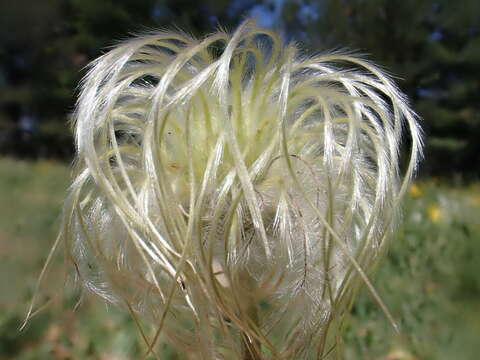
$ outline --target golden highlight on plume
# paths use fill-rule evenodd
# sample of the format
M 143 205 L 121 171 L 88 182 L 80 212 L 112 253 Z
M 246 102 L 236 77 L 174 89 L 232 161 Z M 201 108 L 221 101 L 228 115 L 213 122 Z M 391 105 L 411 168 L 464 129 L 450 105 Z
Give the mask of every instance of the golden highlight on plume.
M 124 42 L 93 62 L 82 84 L 74 121 L 77 155 L 74 179 L 65 203 L 61 238 L 83 286 L 107 301 L 129 309 L 134 316 L 143 317 L 157 328 L 157 336 L 147 340 L 151 352 L 159 337 L 199 359 L 317 359 L 334 349 L 336 340 L 358 288 L 364 284 L 390 316 L 367 277 L 384 254 L 388 240 L 398 222 L 400 199 L 406 193 L 421 152 L 421 134 L 415 115 L 391 79 L 372 63 L 341 52 L 307 57 L 270 30 L 258 29 L 252 21 L 246 21 L 232 35 L 222 30 L 199 40 L 182 33 L 168 32 L 150 33 Z M 400 143 L 407 138 L 410 159 L 402 177 L 399 167 Z

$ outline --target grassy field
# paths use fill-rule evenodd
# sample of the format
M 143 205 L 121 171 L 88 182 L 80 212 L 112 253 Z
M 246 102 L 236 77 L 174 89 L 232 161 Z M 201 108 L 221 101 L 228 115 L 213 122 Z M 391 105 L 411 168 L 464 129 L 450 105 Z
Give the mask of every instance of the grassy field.
M 396 334 L 367 292 L 361 294 L 355 306 L 345 338 L 345 358 L 385 360 L 443 359 L 472 360 L 478 358 L 480 328 L 480 186 L 450 187 L 431 180 L 415 183 L 410 189 L 406 203 L 404 225 L 399 229 L 386 262 L 382 264 L 373 282 L 401 326 L 401 334 Z M 38 275 L 56 235 L 62 201 L 68 185 L 68 170 L 66 166 L 48 161 L 33 163 L 3 158 L 0 164 L 0 359 L 138 359 L 144 348 L 128 315 L 95 299 L 85 298 L 74 311 L 79 296 L 71 283 L 66 280 L 61 257 L 55 262 L 44 285 L 45 293 L 63 293 L 62 301 L 52 298 L 49 307 L 35 316 L 24 331 L 19 332 Z M 164 347 L 160 350 L 165 359 L 177 358 L 171 349 Z M 47 299 L 41 297 L 40 304 Z

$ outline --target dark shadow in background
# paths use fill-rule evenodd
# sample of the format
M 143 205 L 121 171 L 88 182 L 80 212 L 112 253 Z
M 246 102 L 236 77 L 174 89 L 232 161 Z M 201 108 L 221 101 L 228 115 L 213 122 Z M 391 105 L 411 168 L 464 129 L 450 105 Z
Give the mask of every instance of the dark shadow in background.
M 115 42 L 136 33 L 154 29 L 179 28 L 197 36 L 213 31 L 219 24 L 231 30 L 245 17 L 256 17 L 259 24 L 283 32 L 287 39 L 296 39 L 302 48 L 315 52 L 341 47 L 361 51 L 399 77 L 397 81 L 422 119 L 426 135 L 426 160 L 421 168 L 423 176 L 438 176 L 461 182 L 478 179 L 480 156 L 480 80 L 478 73 L 480 62 L 480 1 L 465 0 L 460 3 L 446 0 L 403 1 L 377 0 L 373 1 L 297 0 L 266 0 L 262 2 L 247 0 L 210 0 L 201 2 L 193 0 L 51 0 L 47 1 L 17 0 L 0 3 L 0 153 L 25 158 L 53 158 L 69 160 L 73 153 L 73 142 L 68 122 L 78 94 L 77 87 L 87 64 Z

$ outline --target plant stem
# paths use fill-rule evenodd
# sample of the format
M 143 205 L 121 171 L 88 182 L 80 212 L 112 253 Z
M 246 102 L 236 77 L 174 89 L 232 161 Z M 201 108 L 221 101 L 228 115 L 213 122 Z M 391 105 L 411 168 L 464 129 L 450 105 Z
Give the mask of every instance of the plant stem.
M 242 277 L 242 282 L 246 294 L 241 304 L 242 310 L 242 315 L 246 318 L 247 328 L 252 328 L 251 324 L 253 324 L 255 328 L 259 326 L 258 307 L 255 295 L 255 290 L 256 282 L 245 270 Z M 243 360 L 261 360 L 260 349 L 260 344 L 258 340 L 253 339 L 247 333 L 243 332 L 242 335 L 242 348 Z

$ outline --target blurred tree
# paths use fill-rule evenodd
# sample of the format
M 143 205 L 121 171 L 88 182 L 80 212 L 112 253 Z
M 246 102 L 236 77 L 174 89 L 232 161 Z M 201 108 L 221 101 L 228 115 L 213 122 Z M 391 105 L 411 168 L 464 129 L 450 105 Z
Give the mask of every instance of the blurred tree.
M 73 108 L 76 87 L 83 73 L 82 68 L 109 46 L 133 33 L 152 29 L 177 27 L 198 36 L 213 30 L 219 24 L 231 30 L 245 17 L 256 17 L 259 24 L 283 31 L 287 37 L 302 42 L 304 47 L 316 51 L 342 47 L 365 52 L 400 78 L 399 85 L 408 95 L 422 118 L 427 135 L 427 160 L 422 168 L 429 174 L 448 175 L 453 172 L 478 177 L 479 171 L 475 165 L 480 161 L 480 143 L 476 141 L 480 134 L 480 80 L 477 69 L 480 63 L 480 2 L 476 0 L 457 1 L 441 0 L 207 0 L 200 2 L 192 0 L 54 0 L 45 1 L 17 0 L 0 3 L 0 151 L 35 156 L 68 156 L 71 140 L 65 119 Z M 37 123 L 26 147 L 20 124 L 26 119 Z M 13 131 L 18 135 L 8 136 Z
M 422 118 L 426 134 L 426 160 L 422 167 L 425 173 L 431 175 L 448 175 L 455 173 L 478 178 L 479 172 L 477 165 L 480 160 L 480 144 L 477 140 L 480 136 L 480 78 L 477 73 L 480 62 L 480 2 L 476 0 L 465 0 L 458 2 L 443 0 L 405 0 L 401 1 L 383 0 L 323 0 L 317 10 L 318 17 L 304 24 L 303 29 L 307 34 L 308 46 L 317 49 L 328 49 L 342 47 L 367 52 L 372 58 L 398 76 L 400 86 L 407 94 Z M 289 9 L 286 15 L 287 23 L 298 27 L 298 14 L 302 1 L 290 1 L 296 10 Z
M 53 0 L 45 2 L 34 2 L 23 0 L 16 1 L 0 3 L 0 70 L 3 74 L 5 81 L 0 91 L 0 149 L 22 155 L 37 154 L 45 152 L 50 149 L 46 142 L 42 140 L 41 130 L 35 133 L 25 134 L 36 128 L 42 130 L 49 127 L 47 123 L 43 121 L 47 116 L 40 118 L 36 115 L 45 109 L 51 112 L 52 107 L 44 100 L 56 94 L 62 94 L 65 90 L 58 86 L 57 76 L 52 80 L 48 75 L 55 67 L 61 74 L 65 69 L 64 49 L 54 49 L 51 39 L 63 30 L 64 22 L 61 12 L 62 0 Z M 62 106 L 62 98 L 55 97 L 61 103 L 55 102 L 57 109 Z M 54 141 L 53 147 L 60 141 Z M 56 150 L 64 148 L 56 146 Z
M 0 3 L 0 152 L 32 157 L 70 157 L 72 150 L 72 138 L 66 121 L 73 108 L 76 88 L 84 72 L 84 67 L 116 41 L 126 38 L 132 33 L 153 29 L 178 27 L 197 35 L 211 29 L 216 20 L 209 6 L 215 3 L 215 11 L 226 12 L 228 1 L 208 1 L 204 4 L 191 0 L 164 1 L 160 0 L 51 0 L 47 1 L 17 0 Z M 33 124 L 27 126 L 29 133 L 27 138 L 24 131 L 27 120 Z

